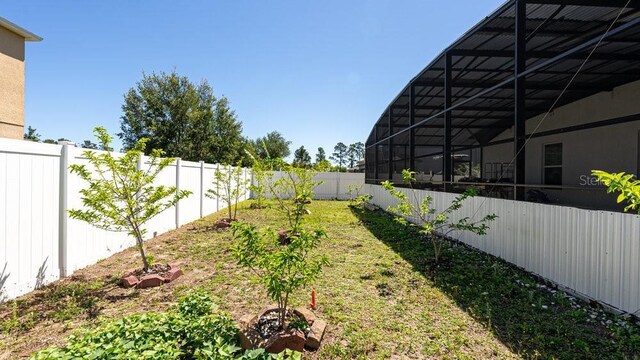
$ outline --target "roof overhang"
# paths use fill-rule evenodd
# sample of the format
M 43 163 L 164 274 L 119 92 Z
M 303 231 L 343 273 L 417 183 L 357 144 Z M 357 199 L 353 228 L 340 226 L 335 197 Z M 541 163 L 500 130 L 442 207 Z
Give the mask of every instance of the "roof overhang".
M 38 42 L 43 40 L 43 38 L 17 25 L 4 18 L 0 17 L 0 27 L 4 28 L 22 37 L 27 41 Z
M 525 72 L 525 119 L 533 117 L 600 92 L 609 91 L 624 84 L 640 80 L 640 0 L 509 0 L 450 45 L 410 81 L 383 111 L 367 139 L 367 147 L 377 144 L 384 146 L 389 138 L 389 130 L 392 125 L 393 145 L 409 144 L 409 128 L 417 139 L 414 145 L 431 146 L 442 146 L 445 108 L 452 114 L 452 146 L 466 146 L 487 144 L 496 136 L 514 125 L 515 7 L 517 2 L 525 3 Z M 450 60 L 451 85 L 450 89 L 451 107 L 447 109 L 444 102 L 447 56 Z

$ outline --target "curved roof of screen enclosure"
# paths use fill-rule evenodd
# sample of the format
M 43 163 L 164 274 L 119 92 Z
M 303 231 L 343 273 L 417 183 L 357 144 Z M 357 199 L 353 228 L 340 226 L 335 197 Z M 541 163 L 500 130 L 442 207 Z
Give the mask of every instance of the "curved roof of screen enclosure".
M 504 4 L 448 47 L 406 85 L 380 116 L 367 141 L 367 147 L 379 144 L 387 144 L 389 140 L 389 122 L 393 123 L 393 145 L 410 144 L 410 133 L 414 133 L 415 145 L 444 146 L 445 88 L 450 88 L 451 146 L 474 147 L 486 145 L 496 136 L 514 125 L 514 97 L 516 44 L 516 10 L 525 6 L 515 6 L 520 0 L 511 0 Z M 524 70 L 518 78 L 525 79 L 525 119 L 548 112 L 558 97 L 598 42 L 601 42 L 555 106 L 560 106 L 603 91 L 609 91 L 617 86 L 640 79 L 640 0 L 524 0 L 526 8 L 526 20 L 520 37 L 526 44 Z M 451 87 L 445 87 L 447 60 L 450 65 Z M 413 107 L 410 100 L 413 95 Z

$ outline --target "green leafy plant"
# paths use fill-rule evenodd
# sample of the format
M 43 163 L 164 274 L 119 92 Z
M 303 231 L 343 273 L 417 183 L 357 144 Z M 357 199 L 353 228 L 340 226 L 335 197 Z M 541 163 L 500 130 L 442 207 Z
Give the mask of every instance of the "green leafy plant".
M 215 313 L 215 307 L 210 297 L 204 292 L 195 292 L 183 298 L 167 312 L 136 314 L 107 322 L 92 330 L 81 331 L 69 337 L 67 343 L 61 347 L 52 347 L 41 351 L 31 356 L 31 360 L 84 359 L 173 359 L 282 359 L 293 356 L 291 352 L 277 356 L 267 353 L 262 349 L 244 351 L 238 345 L 236 335 L 238 330 L 230 316 L 224 313 Z
M 288 245 L 282 246 L 279 241 L 277 233 L 270 229 L 259 230 L 254 226 L 247 223 L 237 222 L 232 225 L 235 238 L 239 240 L 233 250 L 233 254 L 239 264 L 250 269 L 264 285 L 270 298 L 276 302 L 279 310 L 279 317 L 278 322 L 281 328 L 285 328 L 285 321 L 291 293 L 306 286 L 318 277 L 321 272 L 323 265 L 327 264 L 327 257 L 312 252 L 319 244 L 321 239 L 327 235 L 323 230 L 308 231 L 300 229 L 296 235 L 292 236 Z
M 397 205 L 388 207 L 388 211 L 395 215 L 395 220 L 402 224 L 406 225 L 408 216 L 420 219 L 420 233 L 427 237 L 433 246 L 435 264 L 439 261 L 442 249 L 443 240 L 453 231 L 468 231 L 480 235 L 485 235 L 489 227 L 488 223 L 498 217 L 494 214 L 487 215 L 475 222 L 468 217 L 455 221 L 450 220 L 450 216 L 460 209 L 464 200 L 477 195 L 476 189 L 470 189 L 457 196 L 447 208 L 440 212 L 432 207 L 433 199 L 429 194 L 419 203 L 417 193 L 413 186 L 416 181 L 414 172 L 406 169 L 402 171 L 403 183 L 409 187 L 409 195 L 402 191 L 395 188 L 392 182 L 388 181 L 383 182 L 382 186 L 399 201 Z
M 625 211 L 633 211 L 640 214 L 640 181 L 633 174 L 627 174 L 623 172 L 619 173 L 608 173 L 604 171 L 597 170 L 593 170 L 592 174 L 597 177 L 599 181 L 603 183 L 607 188 L 607 193 L 619 192 L 617 199 L 618 204 L 626 201 L 628 205 L 625 207 Z
M 287 219 L 292 234 L 296 234 L 300 231 L 305 215 L 309 214 L 308 206 L 311 202 L 314 194 L 313 189 L 323 182 L 313 180 L 317 172 L 307 169 L 299 168 L 289 165 L 284 165 L 279 178 L 274 180 L 273 176 L 266 178 L 264 184 L 267 190 L 274 198 L 277 204 L 276 209 L 282 213 Z
M 173 162 L 173 158 L 162 158 L 163 150 L 155 149 L 150 152 L 148 169 L 137 169 L 138 161 L 145 151 L 147 140 L 143 138 L 122 156 L 116 157 L 109 151 L 99 153 L 92 150 L 82 152 L 91 166 L 75 164 L 70 166 L 71 172 L 76 174 L 89 185 L 80 191 L 84 208 L 69 210 L 69 217 L 87 222 L 99 228 L 111 231 L 126 231 L 136 239 L 137 246 L 140 252 L 144 271 L 148 271 L 150 266 L 144 250 L 144 237 L 146 232 L 143 225 L 160 213 L 176 204 L 180 200 L 190 195 L 189 191 L 179 191 L 174 187 L 153 185 L 158 174 Z M 94 132 L 102 149 L 111 149 L 112 138 L 103 127 L 95 127 Z
M 366 193 L 362 195 L 360 192 L 362 191 L 363 185 L 349 185 L 347 189 L 347 193 L 349 197 L 349 201 L 351 206 L 353 206 L 361 208 L 372 199 L 372 195 Z
M 266 180 L 273 178 L 273 172 L 269 162 L 254 157 L 250 154 L 248 154 L 253 160 L 252 172 L 253 180 L 249 186 L 249 190 L 251 191 L 253 199 L 253 207 L 258 208 L 262 208 L 266 206 L 267 200 L 267 191 Z
M 206 196 L 210 198 L 220 198 L 227 205 L 228 213 L 228 219 L 233 221 L 236 220 L 238 203 L 241 197 L 245 195 L 250 181 L 249 179 L 243 179 L 244 170 L 239 163 L 236 167 L 224 165 L 222 171 L 219 166 L 215 171 L 213 183 L 214 188 L 207 190 Z

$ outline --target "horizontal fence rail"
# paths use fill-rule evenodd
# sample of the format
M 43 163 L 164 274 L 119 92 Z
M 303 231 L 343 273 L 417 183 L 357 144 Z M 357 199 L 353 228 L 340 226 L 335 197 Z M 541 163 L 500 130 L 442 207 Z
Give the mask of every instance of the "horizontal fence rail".
M 82 203 L 79 191 L 87 185 L 83 180 L 69 171 L 69 164 L 89 164 L 82 154 L 85 149 L 67 145 L 44 144 L 18 140 L 0 139 L 0 284 L 6 297 L 11 298 L 16 297 L 98 261 L 135 244 L 135 240 L 125 233 L 102 230 L 81 221 L 69 218 L 66 210 L 82 208 Z M 216 169 L 225 169 L 222 165 L 177 160 L 158 175 L 155 185 L 175 186 L 180 190 L 190 190 L 192 194 L 145 224 L 148 238 L 175 228 L 227 207 L 222 199 L 205 197 L 206 191 L 213 187 L 212 183 Z M 138 167 L 145 169 L 148 164 L 148 157 L 142 157 Z M 243 180 L 249 180 L 252 174 L 245 168 L 242 174 Z M 249 198 L 249 190 L 241 200 Z
M 468 217 L 478 219 L 488 214 L 495 214 L 499 217 L 491 224 L 487 235 L 481 236 L 467 232 L 452 233 L 453 237 L 466 244 L 502 259 L 553 282 L 582 297 L 594 300 L 623 312 L 640 315 L 640 236 L 640 216 L 615 212 L 588 210 L 568 207 L 491 198 L 476 197 L 465 200 L 462 209 L 455 214 L 453 220 Z M 384 209 L 397 204 L 397 200 L 379 185 L 366 184 L 363 191 L 373 196 L 371 202 Z M 445 210 L 457 194 L 421 190 L 417 190 L 417 201 L 421 202 L 427 195 L 433 197 L 433 206 L 439 211 Z M 409 189 L 397 189 L 408 194 Z M 416 218 L 407 220 L 418 222 Z

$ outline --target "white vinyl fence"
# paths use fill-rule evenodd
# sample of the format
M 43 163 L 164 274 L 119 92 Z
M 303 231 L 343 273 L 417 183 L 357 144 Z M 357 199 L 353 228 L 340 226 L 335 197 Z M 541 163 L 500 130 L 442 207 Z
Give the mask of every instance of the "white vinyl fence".
M 331 200 L 335 199 L 340 200 L 345 200 L 349 199 L 349 193 L 350 187 L 359 188 L 363 188 L 365 180 L 365 173 L 350 173 L 328 172 L 320 172 L 315 175 L 314 180 L 323 182 L 314 189 L 314 199 L 323 200 Z M 272 179 L 276 180 L 282 177 L 284 173 L 283 172 L 275 171 Z
M 7 297 L 12 298 L 28 292 L 39 286 L 64 276 L 133 245 L 135 241 L 124 233 L 101 230 L 81 221 L 70 219 L 67 214 L 68 209 L 81 208 L 82 204 L 79 191 L 87 185 L 68 169 L 68 165 L 88 163 L 82 156 L 83 149 L 67 145 L 44 144 L 18 140 L 0 139 L 0 283 L 5 276 L 4 290 Z M 223 166 L 178 160 L 159 174 L 157 184 L 176 186 L 181 190 L 189 190 L 193 194 L 150 221 L 146 226 L 148 237 L 165 232 L 222 209 L 226 204 L 220 199 L 204 197 L 207 190 L 212 187 L 215 169 Z M 143 157 L 140 166 L 144 169 L 148 160 Z M 243 175 L 247 180 L 251 175 L 245 168 Z
M 475 220 L 492 213 L 500 217 L 490 224 L 491 228 L 485 237 L 465 232 L 458 233 L 453 236 L 464 243 L 505 260 L 551 281 L 583 297 L 589 298 L 625 312 L 640 315 L 640 216 L 613 212 L 586 210 L 575 208 L 490 198 L 476 197 L 465 201 L 463 208 L 456 214 L 455 218 L 470 217 Z M 372 203 L 384 209 L 398 202 L 380 186 L 367 184 L 363 190 L 373 196 Z M 454 200 L 455 194 L 418 190 L 418 201 L 422 201 L 429 194 L 433 199 L 435 208 L 441 211 Z

